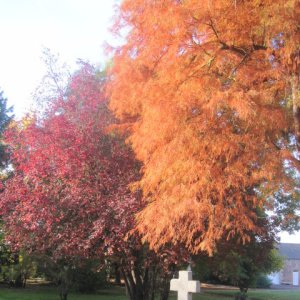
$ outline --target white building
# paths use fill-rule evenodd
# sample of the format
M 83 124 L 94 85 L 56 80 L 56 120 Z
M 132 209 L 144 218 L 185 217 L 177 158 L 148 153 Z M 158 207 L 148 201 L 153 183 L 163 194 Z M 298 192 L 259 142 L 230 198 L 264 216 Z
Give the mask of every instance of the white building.
M 300 284 L 300 280 L 299 276 L 300 270 L 300 244 L 284 243 L 278 244 L 278 250 L 280 254 L 284 259 L 284 265 L 283 269 L 279 272 L 270 274 L 269 277 L 274 285 L 284 284 L 288 285 L 299 286 Z

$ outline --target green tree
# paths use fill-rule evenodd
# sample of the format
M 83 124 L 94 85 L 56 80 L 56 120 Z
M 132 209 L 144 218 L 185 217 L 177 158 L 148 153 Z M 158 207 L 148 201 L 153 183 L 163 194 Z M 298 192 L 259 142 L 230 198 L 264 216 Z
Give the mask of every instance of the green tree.
M 249 287 L 256 286 L 257 281 L 261 275 L 269 274 L 272 272 L 279 271 L 282 267 L 283 262 L 275 248 L 275 241 L 274 236 L 275 234 L 270 227 L 269 231 L 263 235 L 252 235 L 249 243 L 242 245 L 235 240 L 225 241 L 225 240 L 217 244 L 215 255 L 211 257 L 199 257 L 200 262 L 198 266 L 200 278 L 208 280 L 215 280 L 218 282 L 233 285 L 239 287 L 240 293 L 237 297 L 237 299 L 246 299 L 246 294 Z M 261 223 L 265 223 L 266 221 L 262 215 L 261 218 Z
M 36 273 L 36 264 L 33 256 L 28 254 L 23 251 L 16 253 L 12 253 L 8 248 L 7 255 L 8 259 L 2 269 L 2 277 L 3 281 L 7 283 L 11 286 L 19 288 L 26 288 L 27 279 L 30 277 L 34 277 Z
M 9 157 L 6 145 L 5 144 L 2 139 L 4 130 L 5 130 L 13 118 L 13 107 L 8 107 L 7 100 L 4 96 L 4 92 L 0 90 L 0 194 L 3 190 L 3 182 L 8 178 L 10 173 L 11 173 L 8 169 L 9 161 Z M 0 225 L 0 271 L 3 279 L 6 275 L 5 268 L 9 265 L 14 262 L 14 258 L 8 247 L 4 241 L 4 233 L 2 229 L 2 222 Z
M 3 96 L 3 91 L 0 90 L 0 163 L 1 177 L 2 181 L 6 176 L 3 173 L 6 168 L 7 168 L 9 161 L 9 157 L 8 157 L 5 144 L 3 143 L 2 136 L 4 131 L 7 127 L 13 118 L 13 107 L 8 107 L 7 103 L 7 99 Z

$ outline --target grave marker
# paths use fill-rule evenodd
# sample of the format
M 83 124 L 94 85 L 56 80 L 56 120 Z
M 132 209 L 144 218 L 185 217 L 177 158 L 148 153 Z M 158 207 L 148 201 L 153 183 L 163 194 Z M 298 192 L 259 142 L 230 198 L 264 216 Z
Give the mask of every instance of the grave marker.
M 192 293 L 199 293 L 200 291 L 200 282 L 198 281 L 193 281 L 192 278 L 192 271 L 187 270 L 189 271 L 179 271 L 179 278 L 177 279 L 172 279 L 170 283 L 170 290 L 173 291 L 177 291 L 178 293 L 178 300 L 192 300 Z

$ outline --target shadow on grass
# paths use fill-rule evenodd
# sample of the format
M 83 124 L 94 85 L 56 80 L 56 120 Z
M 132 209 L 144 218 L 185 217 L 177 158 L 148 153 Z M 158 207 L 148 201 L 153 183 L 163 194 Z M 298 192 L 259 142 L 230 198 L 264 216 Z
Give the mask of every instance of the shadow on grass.
M 58 300 L 59 298 L 57 287 L 34 286 L 30 286 L 25 289 L 12 289 L 0 287 L 0 300 Z M 100 289 L 97 293 L 89 294 L 70 293 L 68 300 L 127 300 L 125 289 L 125 287 L 113 286 L 106 289 Z M 284 291 L 262 290 L 249 291 L 247 300 L 300 300 L 300 291 Z M 202 293 L 193 295 L 193 300 L 227 300 L 231 299 L 234 300 L 239 290 L 216 290 L 202 289 Z M 177 293 L 171 293 L 169 300 L 177 300 Z

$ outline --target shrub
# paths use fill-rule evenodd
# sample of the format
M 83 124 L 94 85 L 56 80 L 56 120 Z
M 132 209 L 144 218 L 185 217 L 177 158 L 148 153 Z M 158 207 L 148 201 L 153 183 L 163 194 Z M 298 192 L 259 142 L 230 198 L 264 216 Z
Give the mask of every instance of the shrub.
M 265 275 L 260 275 L 257 279 L 256 283 L 256 287 L 259 288 L 270 288 L 271 284 L 272 286 L 272 281 Z
M 95 269 L 95 265 L 93 265 L 93 261 L 87 261 L 83 266 L 77 267 L 73 270 L 73 280 L 72 285 L 74 289 L 78 292 L 83 293 L 90 293 L 94 292 L 98 289 L 107 285 L 106 274 L 105 270 L 98 271 L 100 270 Z

